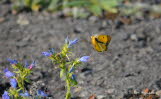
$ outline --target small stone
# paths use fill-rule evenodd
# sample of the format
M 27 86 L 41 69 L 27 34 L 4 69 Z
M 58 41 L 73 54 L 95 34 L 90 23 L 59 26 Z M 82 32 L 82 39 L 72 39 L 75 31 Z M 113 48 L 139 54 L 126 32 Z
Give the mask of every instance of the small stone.
M 145 51 L 148 53 L 154 52 L 153 51 L 152 47 L 148 47 L 144 49 L 146 50 Z
M 81 91 L 82 89 L 82 87 L 78 87 L 74 89 L 74 93 L 75 91 L 76 93 Z
M 161 96 L 161 90 L 160 90 L 156 92 L 156 95 Z
M 103 86 L 104 84 L 104 79 L 102 78 L 98 79 L 96 82 L 96 86 Z
M 139 94 L 139 91 L 135 90 L 134 89 L 134 94 Z
M 114 93 L 115 89 L 109 89 L 108 88 L 107 93 L 110 94 Z
M 82 29 L 83 30 L 80 26 L 76 26 L 74 29 L 74 33 L 82 33 Z
M 94 23 L 98 21 L 98 17 L 94 16 L 90 16 L 92 17 L 89 17 L 89 22 L 90 20 L 93 24 Z
M 28 42 L 23 41 L 21 42 L 17 42 L 16 45 L 18 47 L 23 47 L 27 46 Z
M 86 91 L 82 91 L 80 94 L 80 97 L 85 97 L 89 95 L 90 94 Z
M 40 80 L 38 79 L 42 78 L 42 73 L 40 72 L 34 72 L 34 76 L 31 76 L 31 79 L 35 81 Z
M 130 37 L 131 40 L 133 41 L 137 41 L 137 37 L 136 34 L 132 34 Z
M 106 99 L 108 98 L 104 95 L 99 95 L 98 94 L 97 99 Z
M 17 24 L 22 25 L 28 25 L 29 24 L 29 20 L 23 15 L 19 15 L 17 22 Z
M 139 41 L 145 41 L 146 37 L 145 34 L 143 34 L 142 32 L 137 34 L 138 40 Z

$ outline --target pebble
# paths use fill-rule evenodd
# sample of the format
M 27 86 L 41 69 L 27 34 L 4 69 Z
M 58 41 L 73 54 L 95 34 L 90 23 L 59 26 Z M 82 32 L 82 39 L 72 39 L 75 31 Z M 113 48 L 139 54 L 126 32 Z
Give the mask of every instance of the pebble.
M 106 99 L 108 98 L 104 95 L 99 95 L 98 94 L 97 99 Z
M 134 94 L 139 94 L 140 92 L 136 90 L 134 90 Z
M 92 17 L 89 17 L 89 22 L 90 20 L 93 24 L 94 23 L 98 21 L 98 17 L 94 16 L 90 16 Z
M 29 24 L 29 20 L 23 15 L 19 15 L 17 22 L 17 24 L 22 25 L 28 25 Z
M 76 93 L 81 91 L 82 89 L 82 87 L 78 87 L 74 89 L 74 93 L 75 91 Z
M 74 33 L 82 33 L 83 31 L 83 30 L 80 26 L 76 26 L 74 29 Z
M 141 33 L 137 33 L 138 41 L 140 41 L 144 40 L 145 42 L 146 35 L 145 37 L 145 33 L 144 35 L 141 31 Z
M 89 93 L 86 91 L 82 91 L 80 94 L 81 97 L 84 97 L 89 96 Z
M 34 72 L 34 76 L 31 76 L 31 79 L 35 81 L 39 80 L 42 76 L 42 73 L 40 72 Z
M 136 34 L 132 34 L 130 37 L 131 40 L 133 41 L 137 41 L 137 37 Z
M 115 92 L 115 89 L 108 89 L 107 92 L 109 94 L 111 94 Z
M 161 96 L 161 90 L 160 90 L 156 92 L 156 95 Z
M 17 42 L 16 45 L 18 47 L 23 47 L 27 46 L 28 42 L 23 41 L 21 42 Z

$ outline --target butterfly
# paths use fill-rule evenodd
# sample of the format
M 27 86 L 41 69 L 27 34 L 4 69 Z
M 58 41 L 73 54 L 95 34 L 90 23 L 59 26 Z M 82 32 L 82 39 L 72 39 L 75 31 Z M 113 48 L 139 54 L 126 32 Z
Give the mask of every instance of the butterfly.
M 99 52 L 107 51 L 108 50 L 108 46 L 111 40 L 111 36 L 107 35 L 94 35 L 92 36 L 91 37 L 91 42 L 95 50 Z

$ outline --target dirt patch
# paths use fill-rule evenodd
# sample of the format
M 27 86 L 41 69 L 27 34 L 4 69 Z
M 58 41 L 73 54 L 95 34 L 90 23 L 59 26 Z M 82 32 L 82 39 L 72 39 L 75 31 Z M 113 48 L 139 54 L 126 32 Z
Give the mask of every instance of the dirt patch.
M 85 19 L 59 18 L 54 15 L 49 14 L 37 13 L 22 13 L 18 15 L 5 14 L 5 21 L 0 23 L 0 65 L 1 65 L 0 69 L 1 73 L 5 67 L 10 67 L 9 63 L 6 60 L 6 58 L 11 58 L 16 59 L 21 62 L 27 60 L 31 61 L 35 59 L 38 63 L 33 74 L 31 78 L 33 82 L 29 87 L 36 85 L 37 89 L 41 88 L 45 89 L 47 88 L 49 94 L 51 94 L 54 99 L 63 99 L 64 97 L 65 89 L 63 84 L 64 82 L 59 79 L 59 69 L 54 69 L 54 66 L 52 66 L 50 61 L 41 55 L 41 52 L 48 50 L 50 48 L 55 48 L 58 52 L 63 44 L 67 36 L 73 39 L 78 37 L 80 41 L 74 48 L 74 52 L 73 57 L 80 57 L 84 55 L 91 55 L 92 59 L 89 63 L 79 68 L 78 72 L 78 82 L 80 82 L 77 89 L 76 87 L 72 90 L 75 96 L 79 96 L 83 99 L 86 99 L 93 94 L 99 97 L 104 97 L 104 99 L 119 99 L 125 95 L 129 89 L 133 89 L 140 90 L 147 88 L 155 90 L 161 90 L 161 56 L 161 19 L 152 20 L 144 21 L 130 25 L 124 25 L 123 27 L 114 30 L 114 33 L 111 33 L 111 27 L 110 23 L 106 20 L 92 19 L 87 20 Z M 109 51 L 101 53 L 96 52 L 91 46 L 89 33 L 101 33 L 108 34 L 112 36 L 112 40 L 109 46 Z M 20 17 L 20 16 L 25 18 L 29 23 L 24 25 L 21 25 L 17 23 Z M 8 81 L 3 77 L 0 84 L 4 86 L 2 90 L 7 90 L 8 87 L 4 84 Z

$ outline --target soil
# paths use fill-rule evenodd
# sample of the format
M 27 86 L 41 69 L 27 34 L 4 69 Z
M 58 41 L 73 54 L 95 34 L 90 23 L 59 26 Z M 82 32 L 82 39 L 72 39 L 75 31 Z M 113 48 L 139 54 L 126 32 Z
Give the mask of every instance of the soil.
M 64 81 L 59 78 L 59 69 L 57 69 L 52 65 L 50 60 L 40 54 L 50 49 L 51 48 L 55 48 L 56 51 L 60 51 L 61 47 L 64 43 L 65 38 L 68 36 L 70 39 L 79 38 L 79 43 L 74 46 L 72 56 L 75 58 L 80 57 L 86 55 L 91 55 L 91 60 L 87 63 L 82 65 L 76 72 L 78 77 L 77 78 L 79 83 L 77 87 L 72 89 L 73 97 L 79 97 L 82 99 L 86 99 L 95 93 L 98 99 L 121 99 L 124 97 L 124 99 L 131 99 L 124 96 L 131 90 L 131 89 L 139 91 L 148 88 L 156 91 L 161 90 L 161 18 L 145 20 L 128 25 L 121 26 L 120 28 L 114 29 L 113 33 L 111 33 L 112 25 L 111 27 L 110 21 L 104 19 L 100 19 L 92 16 L 86 19 L 74 19 L 70 17 L 61 18 L 54 14 L 50 14 L 43 12 L 39 13 L 23 12 L 19 14 L 13 15 L 10 10 L 9 11 L 10 6 L 4 4 L 0 4 L 0 18 L 5 18 L 0 23 L 0 69 L 1 75 L 0 90 L 0 94 L 3 94 L 3 91 L 9 88 L 8 80 L 3 76 L 3 69 L 7 67 L 11 70 L 10 63 L 5 59 L 10 58 L 15 59 L 20 62 L 24 63 L 25 60 L 29 60 L 29 62 L 36 60 L 37 64 L 31 77 L 33 83 L 28 85 L 32 92 L 37 89 L 41 89 L 46 90 L 52 99 L 64 99 L 65 94 L 65 90 Z M 106 34 L 111 35 L 112 39 L 109 46 L 109 51 L 100 53 L 94 50 L 90 42 L 90 33 L 97 34 Z M 22 18 L 21 22 L 16 22 L 21 19 Z

